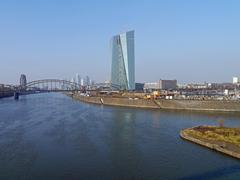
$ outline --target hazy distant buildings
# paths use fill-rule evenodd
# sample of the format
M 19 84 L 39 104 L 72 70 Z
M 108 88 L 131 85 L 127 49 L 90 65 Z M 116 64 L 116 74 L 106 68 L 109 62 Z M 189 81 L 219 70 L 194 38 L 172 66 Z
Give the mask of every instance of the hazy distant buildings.
M 95 83 L 94 82 L 89 76 L 83 77 L 81 77 L 77 72 L 73 78 L 72 77 L 70 81 L 73 83 L 75 83 L 81 86 L 91 86 Z
M 91 81 L 89 77 L 90 76 L 86 76 L 85 81 L 85 85 L 88 86 L 90 85 L 90 81 Z
M 26 75 L 25 74 L 21 74 L 20 79 L 20 86 L 22 87 L 26 87 L 27 82 Z
M 79 74 L 77 73 L 76 72 L 75 83 L 80 84 L 81 78 Z
M 123 90 L 134 90 L 135 88 L 135 64 L 134 43 L 134 31 L 130 31 L 125 33 L 124 33 L 113 37 L 111 43 L 112 53 L 112 57 L 111 78 L 111 83 L 113 87 L 115 87 L 114 86 Z

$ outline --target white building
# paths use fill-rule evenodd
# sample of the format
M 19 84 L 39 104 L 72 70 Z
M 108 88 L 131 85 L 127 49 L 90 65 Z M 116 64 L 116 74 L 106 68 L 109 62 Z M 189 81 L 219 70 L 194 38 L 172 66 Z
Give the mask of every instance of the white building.
M 161 79 L 157 82 L 153 82 L 145 83 L 144 85 L 144 89 L 147 90 L 159 90 L 157 89 L 161 90 L 159 89 L 164 90 L 173 90 L 177 88 L 177 80 L 163 80 Z
M 233 84 L 237 84 L 240 83 L 240 81 L 238 77 L 233 77 Z
M 84 86 L 84 80 L 85 79 L 81 78 L 80 83 L 81 86 Z
M 146 82 L 148 83 L 144 83 L 144 89 L 147 90 L 155 90 L 160 89 L 160 86 L 158 82 Z

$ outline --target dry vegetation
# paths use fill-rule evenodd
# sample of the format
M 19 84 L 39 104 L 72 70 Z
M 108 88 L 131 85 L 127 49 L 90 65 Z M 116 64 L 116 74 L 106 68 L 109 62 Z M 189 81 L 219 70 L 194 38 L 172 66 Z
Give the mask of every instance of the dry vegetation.
M 186 129 L 185 132 L 193 137 L 198 138 L 205 139 L 205 140 L 222 142 L 229 143 L 236 145 L 240 147 L 240 128 L 230 128 L 224 127 L 206 126 L 199 126 L 190 129 Z

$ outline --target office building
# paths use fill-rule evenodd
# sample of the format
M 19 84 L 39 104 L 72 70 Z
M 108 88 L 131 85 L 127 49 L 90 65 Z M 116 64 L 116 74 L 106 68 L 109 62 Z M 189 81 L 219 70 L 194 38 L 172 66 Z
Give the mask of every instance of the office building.
M 111 85 L 122 90 L 134 90 L 135 88 L 135 64 L 134 43 L 134 31 L 130 31 L 125 33 L 117 35 L 113 37 L 111 42 L 112 54 L 112 58 L 111 77 Z
M 164 90 L 175 90 L 177 87 L 177 80 L 164 80 L 160 79 L 159 84 L 159 89 Z
M 157 82 L 149 82 L 144 84 L 144 90 L 175 90 L 177 87 L 177 80 L 163 80 L 161 79 Z

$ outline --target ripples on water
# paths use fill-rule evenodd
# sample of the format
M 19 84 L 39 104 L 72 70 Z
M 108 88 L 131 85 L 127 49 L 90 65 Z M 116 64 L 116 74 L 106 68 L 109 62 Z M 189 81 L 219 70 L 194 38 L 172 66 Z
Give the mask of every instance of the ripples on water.
M 225 119 L 225 125 L 230 126 L 240 126 L 240 116 L 235 114 L 221 113 L 198 113 L 166 111 L 124 108 L 87 104 L 76 101 L 62 94 L 50 93 L 25 96 L 21 96 L 19 101 L 14 101 L 13 98 L 0 99 L 0 179 L 42 179 L 46 180 L 61 179 L 216 179 L 237 179 L 240 175 L 240 165 L 238 160 L 231 158 L 191 143 L 185 141 L 179 138 L 179 131 L 184 128 L 205 124 L 216 125 L 220 118 Z

